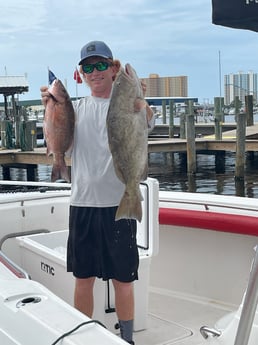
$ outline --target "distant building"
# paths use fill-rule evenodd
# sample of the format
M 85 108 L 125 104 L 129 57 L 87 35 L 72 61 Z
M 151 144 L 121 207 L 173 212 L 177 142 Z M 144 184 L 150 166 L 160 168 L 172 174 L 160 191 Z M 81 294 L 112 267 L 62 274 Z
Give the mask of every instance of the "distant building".
M 254 101 L 256 104 L 258 101 L 258 74 L 251 71 L 247 73 L 239 72 L 235 74 L 224 75 L 224 101 L 225 105 L 230 105 L 234 100 L 237 95 L 241 102 L 245 103 L 245 95 L 253 95 Z
M 187 76 L 164 77 L 161 77 L 157 74 L 150 74 L 148 78 L 140 78 L 146 84 L 147 88 L 146 93 L 146 97 L 188 97 L 188 80 Z

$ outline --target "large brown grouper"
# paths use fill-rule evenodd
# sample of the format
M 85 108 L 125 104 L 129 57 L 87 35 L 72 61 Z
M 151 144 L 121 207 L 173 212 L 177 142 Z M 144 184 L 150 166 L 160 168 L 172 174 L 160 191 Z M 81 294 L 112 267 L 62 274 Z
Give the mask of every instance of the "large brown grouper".
M 114 82 L 107 119 L 108 138 L 109 144 L 113 159 L 116 175 L 125 185 L 125 191 L 118 208 L 116 215 L 116 220 L 124 218 L 128 219 L 132 218 L 141 221 L 142 217 L 142 209 L 141 202 L 142 198 L 140 190 L 140 181 L 147 179 L 148 161 L 148 132 L 146 114 L 146 103 L 144 99 L 141 83 L 134 69 L 127 63 L 125 69 L 121 69 Z
M 75 116 L 73 106 L 68 93 L 60 80 L 55 79 L 49 88 L 49 92 L 50 96 L 45 109 L 44 126 L 44 134 L 47 145 L 47 154 L 49 155 L 53 154 L 53 166 L 51 178 L 51 181 L 55 181 L 59 179 L 62 179 L 68 182 L 70 181 L 68 170 L 64 158 L 65 153 L 69 148 L 72 145 L 73 139 Z

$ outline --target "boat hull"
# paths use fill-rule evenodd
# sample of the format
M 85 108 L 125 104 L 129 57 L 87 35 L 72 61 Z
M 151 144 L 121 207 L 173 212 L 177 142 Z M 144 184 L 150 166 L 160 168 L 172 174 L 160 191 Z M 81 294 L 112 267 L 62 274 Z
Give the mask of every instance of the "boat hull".
M 208 344 L 233 345 L 242 309 L 243 296 L 247 288 L 250 270 L 254 255 L 254 249 L 258 241 L 258 200 L 245 198 L 198 194 L 165 192 L 159 191 L 159 236 L 153 242 L 159 242 L 158 255 L 154 256 L 149 261 L 149 291 L 152 296 L 165 296 L 176 302 L 171 308 L 176 308 L 176 304 L 181 306 L 176 314 L 181 316 L 182 310 L 186 310 L 184 328 L 189 317 L 188 312 L 189 308 L 184 309 L 182 306 L 187 304 L 204 306 L 200 310 L 205 308 L 223 311 L 224 317 L 215 319 L 214 323 L 207 325 L 221 330 L 221 336 L 215 337 L 210 335 L 207 339 L 194 338 L 200 327 L 206 325 L 205 318 L 201 319 L 199 315 L 192 315 L 201 320 L 196 328 L 190 330 L 187 339 L 181 341 L 175 340 L 180 345 L 196 344 L 201 345 Z M 33 198 L 29 196 L 9 197 L 9 202 L 0 201 L 0 220 L 4 225 L 0 230 L 2 236 L 12 233 L 14 237 L 20 235 L 24 236 L 26 231 L 33 231 L 43 229 L 51 232 L 68 229 L 69 193 L 62 191 L 58 196 L 41 194 Z M 17 263 L 22 264 L 19 244 L 16 239 L 6 239 L 2 244 L 2 249 Z M 159 306 L 151 309 L 159 310 L 159 314 L 166 320 L 170 314 L 168 304 L 164 303 L 164 309 L 160 311 Z M 258 336 L 253 330 L 251 336 L 251 345 L 256 345 Z M 158 344 L 151 340 L 141 344 Z M 253 328 L 258 329 L 257 316 Z

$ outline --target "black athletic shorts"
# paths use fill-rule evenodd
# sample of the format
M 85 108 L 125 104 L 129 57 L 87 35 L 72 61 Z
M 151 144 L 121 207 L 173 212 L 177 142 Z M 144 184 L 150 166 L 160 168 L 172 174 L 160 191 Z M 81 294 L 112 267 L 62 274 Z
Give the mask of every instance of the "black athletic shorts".
M 70 206 L 69 233 L 67 251 L 67 272 L 73 272 L 75 277 L 79 278 L 98 277 L 104 280 L 111 279 L 115 279 L 122 282 L 130 282 L 138 279 L 138 273 L 139 257 L 136 239 L 136 220 L 124 219 L 115 222 L 115 215 L 117 207 L 100 208 L 90 207 L 80 207 Z

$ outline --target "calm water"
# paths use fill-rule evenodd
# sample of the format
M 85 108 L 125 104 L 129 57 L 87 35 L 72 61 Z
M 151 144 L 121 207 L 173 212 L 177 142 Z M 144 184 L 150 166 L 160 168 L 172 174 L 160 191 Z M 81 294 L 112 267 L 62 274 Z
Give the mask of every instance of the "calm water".
M 197 156 L 197 170 L 196 174 L 192 175 L 187 174 L 186 158 L 178 153 L 173 154 L 169 153 L 151 153 L 149 157 L 149 176 L 157 178 L 159 181 L 161 190 L 178 191 L 216 194 L 225 195 L 233 195 L 244 196 L 252 198 L 258 198 L 258 156 L 257 151 L 252 159 L 246 158 L 245 178 L 241 180 L 235 180 L 235 153 L 227 152 L 225 156 L 224 164 L 218 168 L 215 163 L 215 155 L 199 154 Z
M 251 160 L 247 154 L 246 159 L 245 179 L 239 181 L 235 179 L 235 153 L 231 152 L 226 152 L 225 159 L 222 167 L 218 168 L 215 163 L 215 155 L 197 154 L 197 173 L 193 175 L 187 175 L 187 167 L 186 156 L 178 153 L 153 153 L 149 154 L 149 176 L 158 179 L 161 190 L 190 192 L 229 195 L 235 195 L 253 198 L 258 198 L 258 152 L 255 153 Z M 36 181 L 42 181 L 49 182 L 52 170 L 52 166 L 38 165 Z M 27 181 L 26 170 L 10 168 L 11 180 Z M 224 117 L 226 123 L 231 123 L 235 122 L 235 115 L 228 115 Z M 258 123 L 258 114 L 254 114 L 254 123 Z M 2 169 L 0 165 L 0 179 L 3 179 Z M 163 119 L 159 118 L 155 123 L 161 123 Z M 178 116 L 175 120 L 175 124 L 179 124 Z M 203 122 L 204 118 L 200 118 L 197 122 Z M 212 120 L 207 119 L 208 122 Z
M 223 163 L 219 170 L 218 166 L 216 167 L 214 155 L 200 154 L 197 155 L 197 172 L 193 175 L 188 175 L 185 157 L 177 153 L 153 153 L 149 154 L 149 176 L 158 179 L 161 190 L 178 191 L 204 193 L 227 195 L 235 195 L 253 198 L 258 198 L 258 153 L 256 152 L 252 159 L 246 158 L 246 163 L 245 178 L 239 181 L 235 180 L 235 153 L 227 152 Z M 50 181 L 52 166 L 39 165 L 37 171 L 37 181 Z M 26 170 L 12 168 L 10 172 L 12 180 L 27 181 Z M 3 179 L 1 165 L 0 167 L 0 179 Z

